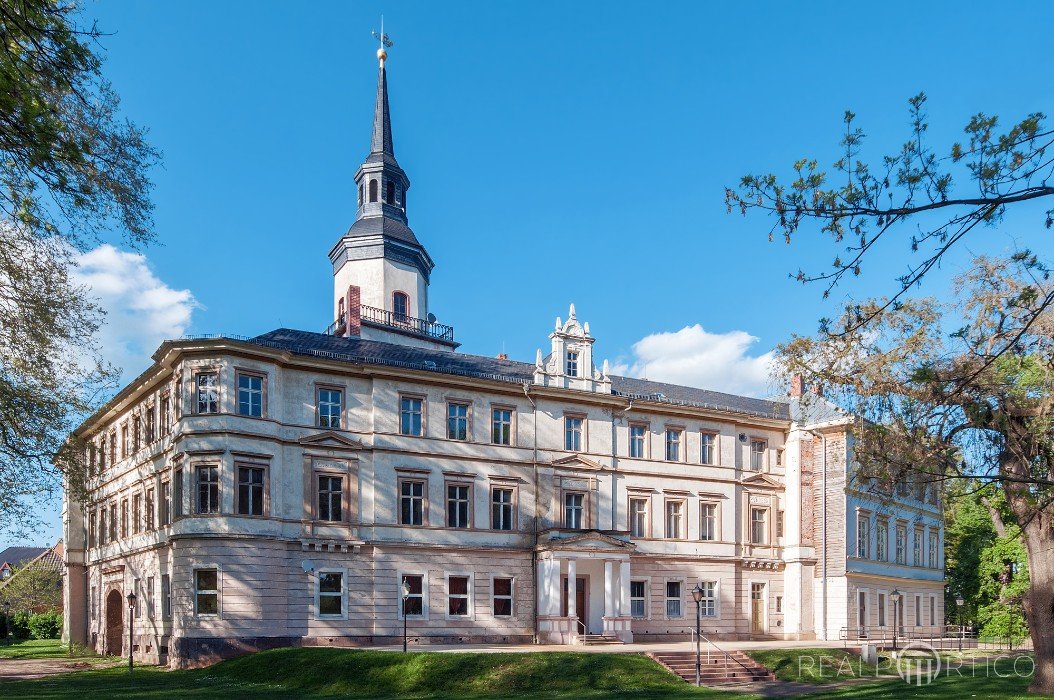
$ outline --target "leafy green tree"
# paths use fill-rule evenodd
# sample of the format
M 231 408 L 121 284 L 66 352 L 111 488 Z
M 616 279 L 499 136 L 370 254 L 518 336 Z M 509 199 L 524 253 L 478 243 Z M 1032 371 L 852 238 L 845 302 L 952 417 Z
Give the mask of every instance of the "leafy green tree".
M 980 500 L 985 497 L 977 490 L 981 487 L 973 480 L 948 483 L 944 516 L 945 530 L 945 568 L 947 585 L 945 597 L 945 610 L 957 612 L 956 598 L 961 596 L 964 601 L 963 620 L 953 618 L 957 624 L 965 624 L 966 620 L 976 619 L 976 611 L 980 603 L 981 582 L 979 569 L 982 557 L 997 537 L 996 528 L 989 510 Z
M 1020 530 L 1014 524 L 1008 528 L 1007 535 L 1000 537 L 982 552 L 978 566 L 979 595 L 982 602 L 978 610 L 978 620 L 981 625 L 980 636 L 1018 641 L 1029 633 L 1025 620 L 1023 602 L 1029 588 L 1029 574 L 1026 551 L 1022 542 Z
M 62 604 L 62 571 L 44 566 L 27 565 L 15 571 L 0 589 L 0 603 L 9 603 L 12 611 L 27 610 L 33 612 L 41 612 L 61 608 Z
M 159 156 L 145 141 L 143 130 L 119 116 L 119 99 L 103 76 L 96 48 L 103 32 L 82 23 L 73 3 L 62 0 L 0 0 L 0 319 L 0 510 L 0 531 L 22 533 L 38 522 L 35 505 L 53 496 L 66 478 L 70 489 L 79 490 L 83 467 L 80 445 L 66 442 L 70 432 L 86 413 L 92 412 L 117 375 L 114 368 L 102 362 L 94 339 L 102 312 L 69 276 L 77 254 L 107 236 L 118 234 L 132 247 L 150 242 L 152 235 L 149 171 Z

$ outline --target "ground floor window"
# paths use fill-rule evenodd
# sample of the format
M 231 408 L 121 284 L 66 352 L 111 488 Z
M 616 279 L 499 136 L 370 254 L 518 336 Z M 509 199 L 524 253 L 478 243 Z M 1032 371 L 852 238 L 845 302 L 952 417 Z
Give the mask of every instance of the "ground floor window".
M 170 619 L 172 614 L 171 601 L 171 587 L 170 576 L 167 574 L 162 574 L 161 579 L 162 617 L 164 619 Z
M 700 600 L 701 616 L 716 616 L 716 582 L 712 581 L 700 581 L 699 584 L 702 590 L 702 596 Z
M 630 581 L 630 594 L 631 616 L 638 619 L 642 619 L 646 617 L 646 580 Z
M 470 612 L 470 580 L 468 576 L 448 576 L 448 615 L 460 617 L 468 616 Z
M 513 578 L 502 577 L 493 579 L 493 614 L 497 617 L 511 617 L 513 613 Z
M 668 581 L 666 584 L 666 616 L 669 618 L 678 618 L 682 616 L 682 583 L 679 581 Z
M 343 614 L 343 584 L 344 576 L 342 572 L 324 571 L 319 573 L 318 582 L 318 616 L 339 616 Z
M 403 616 L 423 616 L 424 612 L 424 599 L 423 576 L 419 575 L 408 575 L 402 575 Z
M 194 569 L 195 597 L 195 614 L 200 615 L 219 615 L 218 569 Z

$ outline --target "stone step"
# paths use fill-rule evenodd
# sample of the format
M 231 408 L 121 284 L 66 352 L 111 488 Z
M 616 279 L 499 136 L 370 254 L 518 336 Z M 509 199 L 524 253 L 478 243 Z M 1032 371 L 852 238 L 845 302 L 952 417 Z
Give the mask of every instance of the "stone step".
M 584 635 L 579 635 L 579 639 L 580 643 L 587 645 L 619 644 L 623 644 L 623 641 L 612 635 L 598 634 L 588 634 Z
M 708 663 L 706 654 L 701 655 L 700 663 L 700 680 L 709 685 L 775 680 L 775 674 L 756 662 L 743 652 L 730 652 L 728 659 L 724 654 L 711 654 Z M 695 652 L 654 652 L 647 655 L 687 682 L 695 683 Z

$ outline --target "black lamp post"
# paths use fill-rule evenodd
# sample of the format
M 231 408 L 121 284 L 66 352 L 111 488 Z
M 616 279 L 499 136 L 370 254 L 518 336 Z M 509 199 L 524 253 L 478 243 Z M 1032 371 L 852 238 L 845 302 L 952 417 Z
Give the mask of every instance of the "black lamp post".
M 898 589 L 894 589 L 890 595 L 894 606 L 893 615 L 893 651 L 897 651 L 897 632 L 899 607 L 902 595 Z
M 134 622 L 134 613 L 136 601 L 136 595 L 134 592 L 130 592 L 127 597 L 129 612 L 129 648 L 128 652 L 129 656 L 128 661 L 129 673 L 131 673 L 133 668 L 133 644 Z
M 409 581 L 404 577 L 402 584 L 402 596 L 403 628 L 403 651 L 405 654 L 408 650 L 407 623 L 408 614 L 407 605 L 408 598 L 410 594 L 410 588 Z
M 961 653 L 963 646 L 964 627 L 963 624 L 963 607 L 965 602 L 963 598 L 960 596 L 956 598 L 958 623 L 960 628 L 959 643 L 959 650 Z
M 699 582 L 691 592 L 692 596 L 696 604 L 697 611 L 696 620 L 696 660 L 695 669 L 696 673 L 695 684 L 698 688 L 701 684 L 701 651 L 700 647 L 701 641 L 701 602 L 704 592 Z

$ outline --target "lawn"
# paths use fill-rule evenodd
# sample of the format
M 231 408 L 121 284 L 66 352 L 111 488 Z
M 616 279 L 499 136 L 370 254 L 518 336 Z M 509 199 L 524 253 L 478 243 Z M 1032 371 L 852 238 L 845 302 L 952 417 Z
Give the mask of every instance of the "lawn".
M 780 680 L 800 683 L 823 684 L 865 677 L 871 679 L 875 679 L 875 668 L 862 663 L 861 657 L 856 652 L 835 648 L 795 648 L 793 649 L 769 649 L 753 650 L 746 652 L 750 657 L 773 671 Z M 881 675 L 888 677 L 897 675 L 885 659 L 880 667 Z
M 88 655 L 75 649 L 72 657 L 67 646 L 63 645 L 60 640 L 2 640 L 0 644 L 0 659 L 39 659 L 60 658 L 81 658 Z
M 243 657 L 200 670 L 172 671 L 150 667 L 138 668 L 130 677 L 125 667 L 90 670 L 39 680 L 0 683 L 0 697 L 64 699 L 92 697 L 121 698 L 156 698 L 176 696 L 183 698 L 319 698 L 324 697 L 433 699 L 450 698 L 653 698 L 723 700 L 753 700 L 756 696 L 727 691 L 693 688 L 642 655 L 560 652 L 546 653 L 407 653 L 348 649 L 314 648 L 273 650 Z M 908 686 L 898 678 L 830 687 L 817 687 L 816 700 L 911 698 L 990 700 L 1025 700 L 1028 678 L 1000 677 L 989 675 L 941 677 L 927 687 Z M 793 657 L 812 650 L 783 650 L 768 661 Z M 999 670 L 1009 674 L 1011 667 L 1005 661 Z

